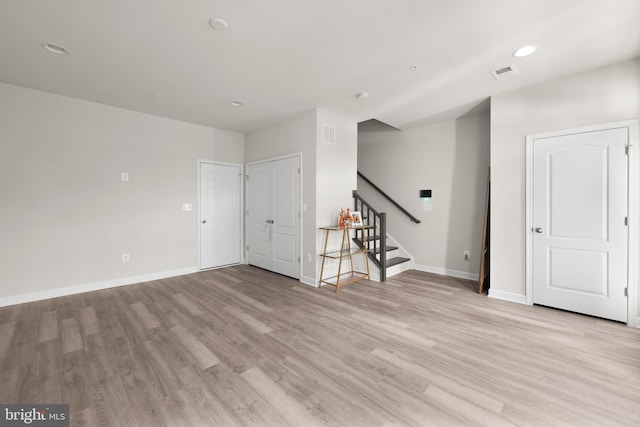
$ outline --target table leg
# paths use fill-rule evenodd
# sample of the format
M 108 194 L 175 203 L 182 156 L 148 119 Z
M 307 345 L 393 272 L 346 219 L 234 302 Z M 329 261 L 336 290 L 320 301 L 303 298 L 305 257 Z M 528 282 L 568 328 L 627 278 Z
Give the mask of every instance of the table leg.
M 341 251 L 339 259 L 338 273 L 336 280 L 336 294 L 338 293 L 339 287 L 340 277 L 342 265 L 343 255 L 345 240 L 345 234 L 347 231 L 346 227 L 343 232 L 343 235 L 340 250 Z
M 323 282 L 323 275 L 326 257 L 328 240 L 329 238 L 329 230 L 325 230 L 325 241 L 324 248 L 322 256 L 322 260 L 320 276 L 320 281 L 319 286 L 321 286 Z

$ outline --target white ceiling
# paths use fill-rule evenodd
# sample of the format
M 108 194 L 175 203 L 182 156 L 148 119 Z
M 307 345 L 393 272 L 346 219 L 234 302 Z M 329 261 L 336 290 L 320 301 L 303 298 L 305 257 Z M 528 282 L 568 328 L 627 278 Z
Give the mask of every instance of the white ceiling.
M 240 132 L 249 132 L 313 107 L 325 108 L 358 121 L 376 119 L 399 128 L 460 116 L 488 97 L 502 92 L 640 56 L 640 0 L 219 0 L 1 0 L 0 5 L 0 81 L 143 112 Z M 489 71 L 514 64 L 521 75 L 496 82 Z M 530 43 L 539 48 L 531 57 L 517 59 L 511 55 L 518 47 Z M 42 43 L 55 43 L 69 49 L 67 57 L 50 54 L 40 47 Z M 229 23 L 228 31 L 216 32 L 207 24 L 211 17 L 221 17 Z M 367 100 L 357 100 L 355 94 L 364 91 L 371 93 Z M 244 107 L 230 107 L 229 100 L 243 101 Z M 412 64 L 420 64 L 419 70 L 411 71 Z

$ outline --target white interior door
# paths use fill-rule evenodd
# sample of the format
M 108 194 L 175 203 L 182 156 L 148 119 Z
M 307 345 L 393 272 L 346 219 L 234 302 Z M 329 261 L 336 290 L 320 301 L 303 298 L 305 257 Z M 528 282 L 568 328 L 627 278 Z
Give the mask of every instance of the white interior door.
M 628 229 L 627 225 L 628 205 L 628 164 L 626 151 L 629 141 L 626 127 L 593 131 L 570 133 L 548 137 L 540 136 L 532 140 L 532 217 L 531 226 L 533 299 L 534 303 L 619 321 L 627 321 L 627 301 L 625 289 L 628 281 Z
M 301 230 L 300 207 L 300 157 L 293 157 L 249 165 L 247 171 L 248 176 L 247 221 L 248 262 L 253 265 L 295 278 L 300 278 L 300 244 Z
M 268 221 L 271 217 L 271 178 L 270 167 L 268 163 L 260 163 L 262 164 L 249 165 L 247 169 L 247 174 L 248 178 L 247 185 L 247 213 L 246 217 L 247 229 L 248 263 L 255 266 L 266 269 L 271 270 L 271 228 Z
M 272 192 L 272 216 L 273 222 L 269 224 L 272 229 L 272 260 L 273 266 L 272 270 L 291 277 L 299 278 L 300 274 L 300 178 L 299 172 L 300 162 L 299 157 L 280 160 L 272 163 L 272 177 L 273 181 Z
M 242 165 L 236 165 L 200 162 L 200 191 L 199 208 L 200 230 L 200 269 L 205 269 L 227 265 L 240 263 L 242 250 Z

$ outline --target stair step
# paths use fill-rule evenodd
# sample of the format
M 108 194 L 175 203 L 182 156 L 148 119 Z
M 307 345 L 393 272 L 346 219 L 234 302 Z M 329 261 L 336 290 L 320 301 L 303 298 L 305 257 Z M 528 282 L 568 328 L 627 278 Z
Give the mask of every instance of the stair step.
M 386 260 L 386 266 L 387 268 L 406 262 L 410 261 L 410 258 L 400 257 L 396 257 Z
M 375 252 L 373 249 L 369 249 L 369 253 L 377 255 L 381 252 L 381 248 L 379 247 L 380 246 L 376 247 Z M 363 247 L 363 243 L 361 239 L 357 238 L 353 238 L 352 240 L 361 248 Z M 393 251 L 398 249 L 398 247 L 394 246 L 387 246 L 386 251 L 388 252 Z M 369 238 L 367 242 L 370 242 Z
M 362 239 L 357 237 L 353 237 L 352 240 L 353 241 L 357 243 L 360 247 L 362 247 L 363 243 Z M 368 243 L 373 241 L 376 240 L 380 240 L 380 236 L 370 236 L 372 237 L 368 237 L 367 240 Z
M 397 248 L 399 247 L 391 246 L 387 246 L 386 251 L 388 252 L 399 249 Z M 381 248 L 379 247 L 377 247 L 375 251 L 371 250 L 368 251 L 372 253 L 378 254 L 381 252 Z

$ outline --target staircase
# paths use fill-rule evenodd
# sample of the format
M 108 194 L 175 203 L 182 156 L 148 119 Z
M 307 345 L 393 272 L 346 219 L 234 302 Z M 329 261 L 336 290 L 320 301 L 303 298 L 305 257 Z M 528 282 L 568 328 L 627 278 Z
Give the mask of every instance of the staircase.
M 385 282 L 387 278 L 406 270 L 411 269 L 413 262 L 411 258 L 404 256 L 402 248 L 388 236 L 386 225 L 386 213 L 377 211 L 358 194 L 356 190 L 353 190 L 354 204 L 354 211 L 360 211 L 365 225 L 372 227 L 364 230 L 356 230 L 356 234 L 352 241 L 362 249 L 364 246 L 364 237 L 366 237 L 367 247 L 370 260 L 380 271 L 380 282 Z M 362 235 L 366 232 L 366 236 Z

